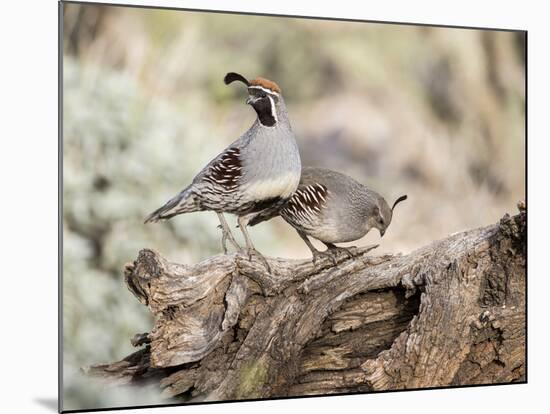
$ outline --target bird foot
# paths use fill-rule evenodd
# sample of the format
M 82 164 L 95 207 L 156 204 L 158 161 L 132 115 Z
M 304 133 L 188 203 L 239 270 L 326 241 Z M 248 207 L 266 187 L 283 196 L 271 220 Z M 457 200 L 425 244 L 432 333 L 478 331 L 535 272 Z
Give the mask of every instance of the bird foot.
M 271 274 L 271 268 L 269 264 L 266 259 L 260 252 L 253 248 L 249 248 L 245 249 L 245 251 L 248 256 L 250 262 L 251 260 L 252 262 L 252 257 L 255 256 L 264 264 L 269 274 L 270 272 Z
M 357 252 L 357 248 L 356 246 L 344 247 L 332 246 L 327 249 L 327 251 L 331 252 L 332 254 L 337 255 L 341 252 L 347 255 L 349 259 L 353 259 L 355 256 Z
M 222 240 L 221 238 L 222 247 L 224 254 L 227 255 L 228 251 L 227 247 L 227 243 L 228 239 L 231 244 L 232 244 L 234 248 L 238 250 L 242 250 L 241 246 L 238 244 L 230 232 L 223 228 L 223 226 L 219 225 L 218 226 L 222 231 Z
M 313 263 L 316 264 L 318 259 L 324 257 L 329 258 L 336 267 L 337 263 L 336 259 L 334 255 L 331 251 L 327 250 L 328 251 L 320 251 L 312 252 L 313 256 Z

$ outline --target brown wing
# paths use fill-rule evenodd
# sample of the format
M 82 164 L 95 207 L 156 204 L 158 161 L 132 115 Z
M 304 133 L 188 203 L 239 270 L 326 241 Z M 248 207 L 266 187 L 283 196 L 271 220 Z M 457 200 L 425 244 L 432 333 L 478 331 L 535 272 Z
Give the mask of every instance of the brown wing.
M 280 215 L 287 221 L 292 224 L 301 225 L 308 223 L 314 222 L 321 213 L 322 209 L 326 203 L 328 192 L 327 187 L 322 184 L 316 183 L 305 186 L 300 186 L 282 210 Z
M 229 148 L 218 158 L 211 164 L 202 179 L 216 186 L 220 186 L 229 191 L 236 189 L 238 187 L 239 181 L 242 175 L 242 164 L 240 158 L 240 150 L 237 148 Z

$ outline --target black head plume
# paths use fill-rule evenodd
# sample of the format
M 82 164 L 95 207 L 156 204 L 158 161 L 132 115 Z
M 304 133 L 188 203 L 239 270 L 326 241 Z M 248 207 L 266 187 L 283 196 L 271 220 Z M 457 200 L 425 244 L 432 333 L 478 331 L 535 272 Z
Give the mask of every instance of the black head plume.
M 230 72 L 225 75 L 224 79 L 224 83 L 227 85 L 235 81 L 238 81 L 242 82 L 248 86 L 250 86 L 250 82 L 243 76 L 237 73 L 234 72 Z
M 409 197 L 406 195 L 402 195 L 395 201 L 391 209 L 393 213 L 393 211 L 396 205 L 401 202 L 406 200 Z

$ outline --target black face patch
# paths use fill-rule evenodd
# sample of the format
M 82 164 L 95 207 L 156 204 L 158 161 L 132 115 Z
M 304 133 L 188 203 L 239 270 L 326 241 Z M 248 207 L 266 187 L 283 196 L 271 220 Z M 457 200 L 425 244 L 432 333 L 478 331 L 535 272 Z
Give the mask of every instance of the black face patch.
M 265 96 L 257 99 L 251 104 L 255 110 L 262 125 L 270 127 L 276 124 L 276 120 L 273 114 L 275 112 L 275 108 L 272 109 L 272 105 L 271 101 L 268 96 L 264 93 Z

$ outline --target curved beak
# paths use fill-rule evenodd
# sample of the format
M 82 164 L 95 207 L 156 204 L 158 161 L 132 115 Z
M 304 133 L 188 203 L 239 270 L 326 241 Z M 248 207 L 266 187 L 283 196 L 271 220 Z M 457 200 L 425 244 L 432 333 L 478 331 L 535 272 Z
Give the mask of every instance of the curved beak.
M 380 237 L 383 237 L 385 233 L 385 229 L 379 229 Z

